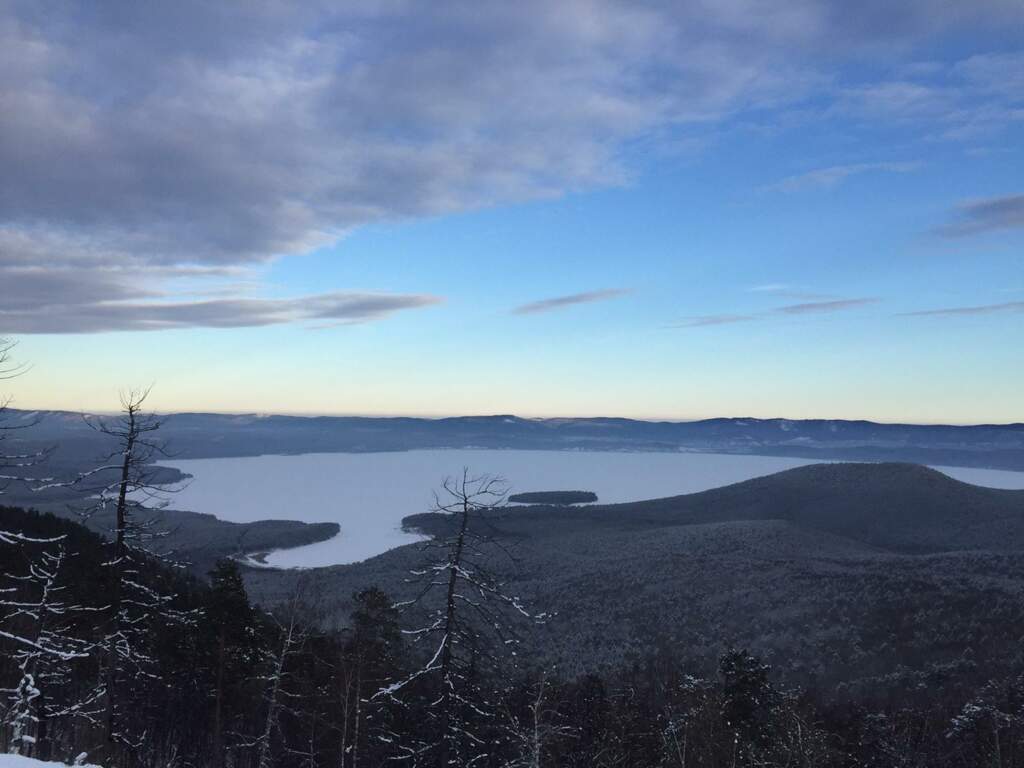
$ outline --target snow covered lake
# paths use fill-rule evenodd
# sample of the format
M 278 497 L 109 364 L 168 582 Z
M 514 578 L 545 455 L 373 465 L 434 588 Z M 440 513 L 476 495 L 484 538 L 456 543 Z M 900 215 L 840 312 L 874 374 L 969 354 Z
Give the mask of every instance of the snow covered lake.
M 686 453 L 644 453 L 465 449 L 352 454 L 340 453 L 163 461 L 194 477 L 173 499 L 174 508 L 209 513 L 228 521 L 249 522 L 264 519 L 288 519 L 309 522 L 337 522 L 342 530 L 337 537 L 315 544 L 271 553 L 265 562 L 276 567 L 310 567 L 356 562 L 420 539 L 399 529 L 402 517 L 431 510 L 433 494 L 446 476 L 460 473 L 463 468 L 505 477 L 511 492 L 554 490 L 586 490 L 596 492 L 601 503 L 625 502 L 696 492 L 815 462 L 809 460 L 759 456 Z M 1024 488 L 1024 472 L 938 467 L 941 471 L 966 482 L 1001 488 Z

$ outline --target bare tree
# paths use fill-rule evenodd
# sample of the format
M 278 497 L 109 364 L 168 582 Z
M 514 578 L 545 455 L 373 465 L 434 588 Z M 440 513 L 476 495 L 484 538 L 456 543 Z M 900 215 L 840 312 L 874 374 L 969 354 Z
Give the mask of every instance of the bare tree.
M 93 502 L 81 515 L 87 519 L 104 512 L 113 514 L 110 536 L 112 553 L 106 565 L 112 569 L 107 628 L 105 635 L 105 674 L 100 686 L 105 704 L 104 727 L 107 749 L 115 759 L 120 748 L 137 746 L 138 740 L 132 736 L 125 722 L 126 709 L 121 691 L 130 691 L 132 678 L 149 674 L 152 659 L 148 650 L 149 636 L 155 618 L 184 622 L 190 617 L 172 610 L 173 595 L 165 594 L 151 585 L 142 573 L 155 556 L 149 544 L 166 533 L 157 528 L 159 517 L 153 511 L 167 505 L 168 489 L 160 484 L 152 463 L 157 458 L 166 454 L 164 447 L 154 436 L 163 423 L 162 419 L 144 408 L 150 389 L 128 391 L 121 396 L 121 413 L 115 418 L 86 418 L 86 423 L 113 442 L 113 448 L 98 467 L 79 476 L 78 484 L 88 489 L 90 482 Z
M 82 474 L 77 482 L 86 486 L 89 480 L 100 479 L 100 484 L 92 487 L 91 494 L 95 500 L 83 513 L 83 517 L 91 517 L 99 513 L 113 511 L 114 521 L 111 532 L 117 558 L 122 558 L 132 547 L 137 548 L 163 534 L 155 528 L 156 520 L 151 511 L 166 506 L 169 491 L 165 484 L 161 484 L 153 468 L 153 460 L 167 455 L 164 445 L 152 436 L 164 423 L 156 414 L 143 410 L 150 392 L 149 388 L 143 390 L 131 390 L 121 394 L 121 414 L 113 419 L 84 417 L 89 426 L 112 440 L 114 447 L 99 467 Z
M 416 738 L 395 736 L 403 758 L 414 764 L 471 765 L 485 759 L 493 751 L 498 732 L 498 655 L 508 651 L 513 657 L 518 641 L 513 623 L 516 619 L 539 623 L 545 617 L 528 612 L 518 597 L 505 593 L 502 579 L 493 568 L 496 558 L 512 555 L 488 530 L 487 515 L 503 505 L 508 487 L 500 477 L 474 476 L 465 468 L 460 477 L 444 480 L 442 495 L 435 494 L 434 510 L 450 524 L 450 532 L 425 544 L 425 550 L 436 552 L 423 567 L 412 572 L 412 581 L 420 586 L 417 596 L 397 606 L 407 611 L 414 606 L 426 607 L 429 613 L 424 625 L 403 632 L 427 646 L 426 661 L 409 675 L 378 692 L 377 696 L 401 697 L 403 691 L 416 682 L 427 682 L 433 697 L 427 710 L 433 722 L 426 735 Z

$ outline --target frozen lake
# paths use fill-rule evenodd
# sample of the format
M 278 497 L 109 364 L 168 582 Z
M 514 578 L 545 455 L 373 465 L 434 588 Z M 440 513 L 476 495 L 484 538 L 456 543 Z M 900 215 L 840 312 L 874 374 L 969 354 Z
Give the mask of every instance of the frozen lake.
M 270 553 L 267 564 L 280 567 L 311 567 L 359 561 L 420 538 L 400 530 L 402 517 L 431 510 L 432 493 L 447 475 L 459 474 L 464 466 L 473 472 L 500 475 L 507 480 L 511 492 L 551 490 L 588 490 L 596 493 L 601 503 L 615 503 L 696 492 L 815 462 L 808 460 L 759 456 L 686 453 L 645 453 L 499 450 L 428 450 L 360 454 L 338 453 L 163 461 L 194 477 L 187 487 L 173 497 L 175 508 L 211 514 L 228 521 L 249 522 L 264 519 L 288 519 L 309 522 L 338 522 L 341 534 L 321 543 Z M 941 471 L 966 482 L 1001 488 L 1024 488 L 1024 472 L 938 467 Z

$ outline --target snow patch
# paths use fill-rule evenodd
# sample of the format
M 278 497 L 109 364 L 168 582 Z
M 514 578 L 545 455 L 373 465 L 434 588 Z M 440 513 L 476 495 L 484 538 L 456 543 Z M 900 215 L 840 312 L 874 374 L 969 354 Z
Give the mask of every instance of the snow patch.
M 45 762 L 19 755 L 5 754 L 0 754 L 0 768 L 67 768 L 67 764 L 54 762 Z M 97 766 L 76 762 L 75 765 L 81 768 L 98 768 Z

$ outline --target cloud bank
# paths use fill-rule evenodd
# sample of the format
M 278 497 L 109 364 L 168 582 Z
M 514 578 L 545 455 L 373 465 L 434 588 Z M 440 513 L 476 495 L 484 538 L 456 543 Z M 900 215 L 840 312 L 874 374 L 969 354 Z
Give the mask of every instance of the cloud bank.
M 362 323 L 384 318 L 398 311 L 438 304 L 442 299 L 428 295 L 328 293 L 287 299 L 217 299 L 180 302 L 156 302 L 71 300 L 46 306 L 28 306 L 23 303 L 14 309 L 0 308 L 0 325 L 14 333 L 91 333 L 111 331 L 146 331 L 191 328 L 230 328 L 263 326 L 305 321 L 314 323 L 314 327 Z
M 45 325 L 56 333 L 117 325 L 98 316 L 138 317 L 138 306 L 168 295 L 170 280 L 223 284 L 235 272 L 323 246 L 360 225 L 541 198 L 629 181 L 629 143 L 686 140 L 742 116 L 756 118 L 815 99 L 844 120 L 925 120 L 953 138 L 996 128 L 1012 118 L 1022 56 L 979 56 L 942 68 L 835 86 L 837 67 L 868 55 L 894 60 L 948 30 L 1007 29 L 1024 21 L 1024 8 L 1011 0 L 867 2 L 800 0 L 770 7 L 753 1 L 629 3 L 624 0 L 526 0 L 512 4 L 424 4 L 397 0 L 288 4 L 272 2 L 143 4 L 124 1 L 52 4 L 13 0 L 0 8 L 0 275 L 4 287 L 5 333 L 35 327 L 8 297 L 37 295 L 55 309 Z M 822 184 L 866 170 L 850 166 L 825 169 L 805 183 Z M 235 297 L 239 318 L 252 316 L 249 303 Z M 200 300 L 187 312 L 196 317 L 212 310 Z

